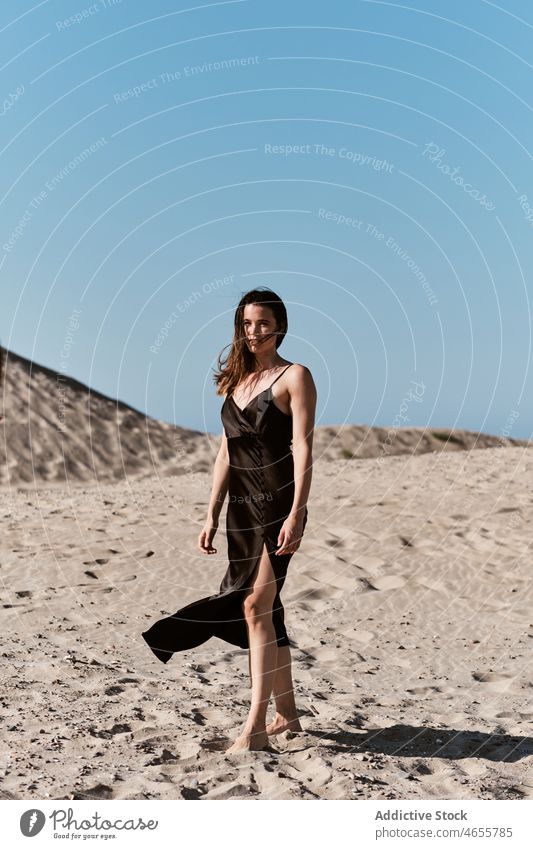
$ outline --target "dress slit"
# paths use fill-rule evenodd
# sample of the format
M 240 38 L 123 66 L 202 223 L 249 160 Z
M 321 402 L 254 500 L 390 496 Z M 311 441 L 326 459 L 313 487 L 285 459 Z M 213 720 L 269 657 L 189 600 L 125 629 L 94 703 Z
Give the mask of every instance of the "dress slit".
M 276 632 L 276 641 L 279 646 L 280 637 L 276 628 L 276 623 L 275 616 L 279 617 L 279 611 L 276 615 L 276 608 L 276 599 L 281 606 L 279 595 L 280 589 L 278 580 L 272 560 L 272 556 L 268 549 L 267 542 L 263 538 L 263 543 L 260 555 L 258 560 L 246 583 L 252 583 L 255 579 L 254 574 L 256 569 L 259 569 L 264 552 L 266 553 L 271 569 L 276 589 L 272 603 L 270 613 L 272 623 Z M 243 597 L 242 606 L 242 614 L 247 630 L 249 640 L 249 630 L 244 611 L 244 603 L 245 599 Z M 251 585 L 248 589 L 252 589 Z

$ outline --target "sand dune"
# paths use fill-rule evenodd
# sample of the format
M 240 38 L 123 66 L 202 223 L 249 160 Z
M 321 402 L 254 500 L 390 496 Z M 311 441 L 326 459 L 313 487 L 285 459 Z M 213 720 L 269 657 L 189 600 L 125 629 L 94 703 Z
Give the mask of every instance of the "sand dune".
M 165 475 L 184 475 L 185 459 L 196 471 L 208 471 L 210 459 L 206 455 L 206 437 L 199 432 L 171 425 L 151 418 L 122 402 L 114 400 L 63 374 L 59 374 L 9 352 L 5 357 L 5 376 L 2 411 L 6 419 L 0 423 L 0 483 L 13 485 L 35 481 L 52 482 L 111 481 L 156 470 Z
M 1 348 L 6 363 L 1 413 L 6 416 L 0 423 L 0 484 L 14 485 L 34 482 L 109 482 L 134 476 L 150 481 L 154 474 L 161 477 L 210 472 L 218 449 L 221 427 L 216 434 L 206 434 L 156 420 L 122 402 L 108 397 L 71 378 Z M 458 429 L 434 428 L 387 428 L 347 424 L 332 426 L 316 426 L 314 445 L 322 460 L 355 459 L 421 454 L 436 451 L 456 452 L 466 449 L 529 444 L 523 441 Z

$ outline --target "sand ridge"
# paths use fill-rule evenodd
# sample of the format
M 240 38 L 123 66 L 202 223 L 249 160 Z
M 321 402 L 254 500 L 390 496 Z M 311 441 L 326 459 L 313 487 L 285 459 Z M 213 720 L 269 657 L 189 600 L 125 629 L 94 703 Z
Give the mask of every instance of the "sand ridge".
M 168 477 L 210 473 L 220 444 L 221 424 L 215 435 L 177 426 L 150 417 L 129 405 L 98 392 L 65 374 L 56 372 L 0 347 L 5 362 L 0 413 L 6 416 L 0 420 L 0 486 L 33 485 L 34 481 L 73 484 L 77 482 L 106 483 L 134 476 L 149 482 L 154 475 Z M 417 455 L 435 451 L 456 452 L 476 448 L 528 445 L 524 440 L 457 429 L 402 427 L 383 428 L 366 425 L 341 423 L 337 425 L 317 425 L 314 438 L 315 453 L 324 460 L 379 458 L 383 461 L 402 455 Z M 224 399 L 218 396 L 220 408 Z

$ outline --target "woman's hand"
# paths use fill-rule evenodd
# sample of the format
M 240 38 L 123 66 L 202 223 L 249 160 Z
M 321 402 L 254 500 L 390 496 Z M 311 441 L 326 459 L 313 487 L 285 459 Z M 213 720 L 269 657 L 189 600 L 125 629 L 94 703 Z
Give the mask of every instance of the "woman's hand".
M 292 553 L 298 550 L 303 534 L 303 520 L 295 517 L 289 516 L 284 522 L 280 531 L 277 542 L 280 547 L 274 552 L 277 556 Z
M 198 538 L 198 549 L 206 554 L 212 554 L 217 553 L 217 549 L 212 546 L 212 541 L 218 528 L 218 522 L 211 522 L 207 521 L 204 526 Z

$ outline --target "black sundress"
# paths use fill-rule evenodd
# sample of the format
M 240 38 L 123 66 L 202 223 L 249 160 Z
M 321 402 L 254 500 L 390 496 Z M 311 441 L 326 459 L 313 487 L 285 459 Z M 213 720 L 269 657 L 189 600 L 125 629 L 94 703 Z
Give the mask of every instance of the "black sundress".
M 229 477 L 226 525 L 229 565 L 217 593 L 189 604 L 172 615 L 156 621 L 142 636 L 157 658 L 164 663 L 168 662 L 174 652 L 192 649 L 214 636 L 242 648 L 249 648 L 248 631 L 242 607 L 244 596 L 266 544 L 277 586 L 272 612 L 272 617 L 278 646 L 290 645 L 284 621 L 284 609 L 280 597 L 292 553 L 276 555 L 277 539 L 283 523 L 292 508 L 294 492 L 294 470 L 292 450 L 292 416 L 283 412 L 273 401 L 272 386 L 292 364 L 291 362 L 269 386 L 257 395 L 241 410 L 231 396 L 226 397 L 221 409 L 221 417 L 228 443 L 230 473 Z M 304 529 L 306 524 L 308 511 L 305 506 Z

